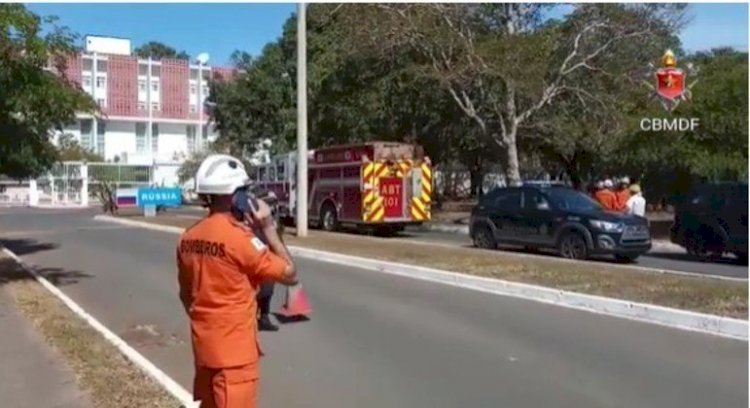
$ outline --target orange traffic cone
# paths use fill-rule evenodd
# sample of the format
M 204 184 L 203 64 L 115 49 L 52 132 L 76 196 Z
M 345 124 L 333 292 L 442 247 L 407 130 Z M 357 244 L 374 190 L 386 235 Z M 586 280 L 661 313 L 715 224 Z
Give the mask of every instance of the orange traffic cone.
M 278 314 L 287 318 L 307 317 L 312 311 L 308 298 L 301 284 L 296 285 L 288 287 L 287 286 L 285 303 Z

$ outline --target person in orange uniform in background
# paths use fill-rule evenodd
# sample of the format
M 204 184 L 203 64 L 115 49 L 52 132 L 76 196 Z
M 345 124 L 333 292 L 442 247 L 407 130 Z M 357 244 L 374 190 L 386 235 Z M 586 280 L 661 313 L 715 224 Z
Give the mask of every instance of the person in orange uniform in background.
M 209 215 L 183 233 L 177 246 L 177 260 L 179 275 L 180 298 L 190 319 L 192 343 L 195 362 L 194 400 L 201 400 L 201 408 L 256 408 L 259 371 L 260 348 L 257 341 L 257 292 L 262 282 L 273 281 L 287 285 L 296 284 L 296 270 L 287 250 L 279 239 L 268 205 L 259 199 L 254 209 L 240 221 L 233 212 L 233 195 L 250 183 L 242 162 L 228 155 L 211 155 L 204 160 L 196 174 L 196 192 L 208 202 Z M 264 233 L 267 244 L 254 235 L 252 227 Z
M 630 181 L 629 177 L 624 177 L 619 180 L 618 184 L 618 188 L 615 192 L 616 198 L 616 207 L 617 211 L 626 212 L 627 210 L 627 203 L 631 196 L 630 189 L 629 191 Z
M 611 179 L 607 179 L 600 185 L 598 190 L 595 194 L 596 199 L 606 210 L 615 211 L 617 208 L 617 198 L 615 194 L 612 190 L 613 186 L 613 183 Z

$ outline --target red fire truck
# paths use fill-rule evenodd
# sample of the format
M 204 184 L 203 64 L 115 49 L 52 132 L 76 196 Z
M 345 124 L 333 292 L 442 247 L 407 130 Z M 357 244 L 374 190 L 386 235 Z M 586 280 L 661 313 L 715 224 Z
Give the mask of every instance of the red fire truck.
M 402 230 L 408 225 L 418 225 L 431 218 L 432 171 L 429 160 L 420 145 L 385 142 L 370 142 L 365 144 L 325 147 L 308 152 L 308 218 L 313 225 L 328 231 L 336 230 L 340 226 L 370 227 L 382 232 L 393 232 Z M 279 199 L 279 211 L 282 219 L 293 223 L 296 212 L 296 151 L 272 157 L 269 164 L 256 167 L 253 176 L 256 182 L 275 193 Z

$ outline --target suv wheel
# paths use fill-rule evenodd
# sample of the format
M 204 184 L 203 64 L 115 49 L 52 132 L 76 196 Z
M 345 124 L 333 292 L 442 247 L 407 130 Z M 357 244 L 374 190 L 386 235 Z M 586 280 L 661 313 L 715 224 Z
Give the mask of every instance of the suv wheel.
M 479 225 L 473 235 L 473 241 L 474 245 L 478 248 L 485 249 L 497 249 L 497 243 L 494 236 L 492 230 L 488 226 L 484 225 Z
M 582 260 L 588 258 L 588 248 L 585 239 L 580 233 L 574 232 L 569 232 L 564 234 L 558 243 L 558 250 L 561 256 L 568 259 Z
M 689 254 L 703 260 L 717 260 L 721 258 L 724 252 L 725 245 L 721 237 L 716 233 L 714 229 L 703 224 L 696 232 L 691 232 L 688 237 L 686 248 Z
M 689 255 L 704 261 L 714 259 L 721 256 L 721 251 L 717 252 L 711 250 L 711 249 L 702 239 L 694 237 L 690 237 L 686 243 L 686 249 Z

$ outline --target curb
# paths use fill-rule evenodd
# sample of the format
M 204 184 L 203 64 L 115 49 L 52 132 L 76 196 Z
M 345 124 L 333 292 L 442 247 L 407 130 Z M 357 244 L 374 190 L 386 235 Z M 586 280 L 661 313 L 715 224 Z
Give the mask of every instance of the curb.
M 197 407 L 190 393 L 150 361 L 101 323 L 45 278 L 39 274 L 31 267 L 25 264 L 21 258 L 7 248 L 0 247 L 0 250 L 15 261 L 39 283 L 66 305 L 70 310 L 105 338 L 111 344 L 117 348 L 126 358 L 160 385 L 171 395 L 181 403 L 183 407 Z
M 431 223 L 429 224 L 424 224 L 419 228 L 424 231 L 432 231 L 465 235 L 469 235 L 469 225 L 455 225 L 436 223 Z M 685 249 L 673 243 L 666 240 L 652 240 L 652 250 L 671 252 L 685 252 Z
M 290 246 L 289 251 L 297 256 L 400 276 L 455 286 L 497 295 L 508 296 L 616 317 L 680 329 L 747 341 L 748 337 L 748 321 L 636 302 L 559 290 L 533 285 L 489 278 L 479 277 L 430 268 L 402 264 L 298 247 Z M 160 231 L 180 234 L 185 230 L 179 227 L 158 225 L 140 221 L 125 220 L 107 216 L 97 215 L 93 219 Z

